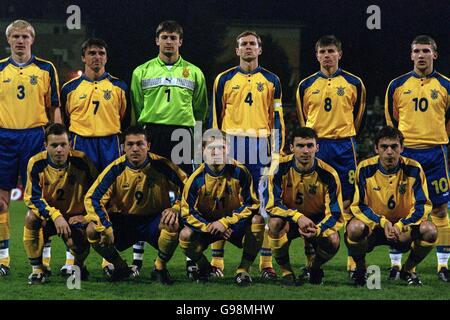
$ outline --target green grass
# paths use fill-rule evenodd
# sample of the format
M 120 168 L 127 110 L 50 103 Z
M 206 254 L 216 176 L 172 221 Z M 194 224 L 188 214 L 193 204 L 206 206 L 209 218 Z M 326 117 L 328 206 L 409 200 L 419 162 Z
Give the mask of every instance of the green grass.
M 417 269 L 425 286 L 418 288 L 408 288 L 401 282 L 390 282 L 386 279 L 389 262 L 387 247 L 378 247 L 367 258 L 367 263 L 379 265 L 382 271 L 381 290 L 369 290 L 365 288 L 354 288 L 349 281 L 346 271 L 346 249 L 343 242 L 337 255 L 325 267 L 324 286 L 305 285 L 300 287 L 284 287 L 277 283 L 265 284 L 259 282 L 257 267 L 252 268 L 253 286 L 246 288 L 240 288 L 233 284 L 234 267 L 238 264 L 240 253 L 233 245 L 227 243 L 225 257 L 225 279 L 214 279 L 208 284 L 191 283 L 186 277 L 184 268 L 185 264 L 184 256 L 178 248 L 168 267 L 176 283 L 171 286 L 164 286 L 150 281 L 150 274 L 156 251 L 147 244 L 144 257 L 144 266 L 141 272 L 141 278 L 119 283 L 110 283 L 103 279 L 100 264 L 101 260 L 98 254 L 92 250 L 86 264 L 91 274 L 89 281 L 82 282 L 80 290 L 69 290 L 66 286 L 66 280 L 56 274 L 64 262 L 65 252 L 62 241 L 58 237 L 53 238 L 51 266 L 54 274 L 46 285 L 29 286 L 26 281 L 31 270 L 27 260 L 22 241 L 24 215 L 26 210 L 23 202 L 12 202 L 11 207 L 11 273 L 8 277 L 0 278 L 0 300 L 13 299 L 21 299 L 30 300 L 35 299 L 60 300 L 84 299 L 88 300 L 101 299 L 205 300 L 248 300 L 347 299 L 351 300 L 368 299 L 384 299 L 388 300 L 399 299 L 450 299 L 450 285 L 439 281 L 436 275 L 436 259 L 434 250 Z M 290 252 L 293 265 L 298 272 L 305 261 L 302 242 L 299 238 L 292 243 Z M 130 262 L 132 254 L 130 249 L 122 254 Z

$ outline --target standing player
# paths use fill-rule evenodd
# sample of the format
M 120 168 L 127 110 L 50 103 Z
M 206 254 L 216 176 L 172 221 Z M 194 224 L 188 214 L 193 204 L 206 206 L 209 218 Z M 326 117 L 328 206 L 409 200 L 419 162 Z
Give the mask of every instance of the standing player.
M 270 216 L 269 225 L 269 241 L 275 259 L 282 269 L 282 282 L 288 285 L 296 285 L 296 279 L 289 260 L 289 247 L 292 240 L 300 236 L 313 247 L 316 253 L 310 267 L 301 275 L 300 282 L 308 281 L 313 284 L 321 284 L 324 273 L 321 267 L 335 255 L 339 248 L 340 240 L 338 231 L 343 226 L 343 205 L 340 182 L 337 172 L 323 161 L 315 157 L 319 147 L 317 143 L 317 133 L 312 129 L 305 126 L 294 131 L 293 138 L 290 148 L 293 154 L 280 159 L 279 165 L 271 168 L 276 169 L 276 173 L 269 175 L 268 187 L 264 194 L 267 212 Z
M 236 54 L 240 59 L 239 66 L 227 70 L 216 77 L 214 84 L 214 93 L 210 125 L 223 131 L 231 138 L 232 156 L 247 167 L 253 177 L 255 193 L 259 194 L 259 185 L 263 169 L 270 164 L 270 155 L 278 154 L 283 149 L 284 141 L 284 121 L 281 101 L 282 97 L 281 84 L 277 76 L 259 65 L 258 59 L 262 52 L 262 42 L 258 34 L 252 31 L 244 31 L 236 37 Z M 272 279 L 277 277 L 273 269 L 271 253 L 267 238 L 267 232 L 265 232 L 263 245 L 261 249 L 260 266 L 262 279 Z M 223 270 L 223 243 L 215 243 L 212 247 L 214 253 L 212 263 L 217 268 Z
M 354 175 L 356 168 L 356 152 L 355 137 L 361 129 L 365 115 L 365 103 L 366 93 L 364 85 L 361 79 L 339 67 L 339 61 L 342 57 L 342 42 L 333 35 L 326 35 L 319 38 L 315 45 L 316 57 L 320 65 L 320 71 L 302 80 L 298 86 L 297 97 L 297 109 L 300 125 L 312 128 L 316 131 L 319 138 L 318 143 L 320 147 L 317 157 L 329 164 L 338 172 L 342 188 L 342 193 L 344 204 L 344 218 L 347 222 L 350 217 L 349 207 L 354 193 Z M 354 263 L 349 257 L 347 265 L 348 271 L 354 270 Z M 310 247 L 305 247 L 305 252 L 311 258 L 314 254 Z M 308 265 L 313 260 L 308 257 Z
M 35 30 L 31 24 L 23 20 L 17 20 L 8 25 L 6 32 L 6 37 L 11 49 L 11 56 L 0 61 L 0 159 L 0 277 L 8 274 L 10 270 L 9 243 L 9 211 L 10 191 L 17 186 L 19 174 L 23 186 L 26 186 L 28 160 L 34 155 L 44 149 L 44 126 L 56 117 L 60 122 L 58 78 L 56 71 L 52 63 L 39 58 L 31 54 L 31 47 L 35 39 Z
M 203 121 L 206 115 L 208 102 L 204 75 L 199 68 L 182 58 L 179 51 L 183 41 L 183 28 L 175 21 L 162 21 L 156 29 L 156 44 L 159 48 L 159 53 L 157 57 L 137 67 L 133 73 L 131 83 L 131 99 L 136 119 L 139 124 L 144 125 L 148 135 L 151 139 L 151 152 L 171 160 L 178 165 L 189 175 L 193 170 L 193 128 L 196 121 Z M 181 130 L 185 133 L 184 138 L 188 137 L 190 150 L 184 149 L 183 159 L 182 163 L 172 157 L 172 150 L 180 142 L 171 140 L 173 132 Z M 133 247 L 135 258 L 142 258 L 144 246 L 138 243 Z M 194 264 L 187 264 L 188 268 Z
M 28 169 L 28 178 L 24 198 L 29 210 L 25 220 L 24 234 L 23 239 L 26 252 L 33 270 L 28 279 L 29 284 L 40 284 L 46 281 L 46 269 L 43 265 L 42 258 L 42 253 L 44 241 L 44 236 L 48 238 L 56 234 L 61 237 L 74 255 L 75 264 L 81 268 L 81 277 L 84 281 L 88 274 L 83 262 L 88 255 L 90 246 L 87 240 L 85 228 L 87 224 L 85 220 L 84 195 L 96 178 L 97 172 L 90 160 L 84 153 L 70 150 L 68 132 L 62 124 L 53 124 L 45 130 L 45 144 L 46 150 L 32 157 L 29 162 Z
M 211 129 L 213 131 L 206 131 L 203 150 L 205 163 L 200 166 L 189 178 L 183 193 L 181 214 L 185 226 L 180 233 L 180 246 L 185 254 L 198 265 L 198 273 L 196 277 L 198 281 L 207 281 L 211 273 L 211 265 L 203 253 L 208 245 L 220 239 L 228 240 L 239 248 L 243 248 L 242 259 L 236 271 L 235 282 L 241 286 L 247 286 L 251 284 L 252 280 L 249 274 L 249 270 L 261 246 L 264 232 L 264 218 L 260 215 L 255 215 L 259 208 L 253 188 L 251 175 L 245 166 L 228 157 L 228 151 L 226 139 L 219 130 Z
M 127 87 L 124 82 L 106 72 L 105 67 L 108 59 L 107 54 L 107 45 L 104 40 L 92 38 L 85 41 L 81 47 L 81 58 L 85 66 L 84 74 L 72 80 L 63 85 L 61 92 L 61 99 L 62 107 L 65 112 L 65 121 L 71 133 L 72 149 L 83 151 L 93 162 L 99 173 L 110 163 L 120 157 L 120 146 L 119 133 L 128 126 L 129 117 L 127 107 Z M 72 258 L 67 251 L 66 265 L 62 268 L 61 272 L 69 271 Z M 107 268 L 107 262 L 103 261 L 103 267 Z
M 385 113 L 387 124 L 397 128 L 405 135 L 405 147 L 402 155 L 409 157 L 419 162 L 424 169 L 433 208 L 431 212 L 431 218 L 438 229 L 437 251 L 438 267 L 438 276 L 441 281 L 450 282 L 450 273 L 448 269 L 448 261 L 450 254 L 450 229 L 447 209 L 447 205 L 450 198 L 448 165 L 447 152 L 448 136 L 450 132 L 449 120 L 450 92 L 450 80 L 434 70 L 434 61 L 438 56 L 436 43 L 430 36 L 423 35 L 415 37 L 411 45 L 411 59 L 414 63 L 414 70 L 395 79 L 388 86 L 385 99 Z
M 356 173 L 356 190 L 354 200 L 351 206 L 351 210 L 354 216 L 348 223 L 346 227 L 346 244 L 356 264 L 356 271 L 352 274 L 356 285 L 364 286 L 366 282 L 366 268 L 365 255 L 373 250 L 375 246 L 388 245 L 402 253 L 410 250 L 410 255 L 400 271 L 400 278 L 406 281 L 408 285 L 419 286 L 423 284 L 415 272 L 415 268 L 434 247 L 437 237 L 437 228 L 432 222 L 426 221 L 431 208 L 424 171 L 417 161 L 402 156 L 404 137 L 398 129 L 391 127 L 385 127 L 375 136 L 375 150 L 378 155 L 363 161 L 359 164 Z
M 182 189 L 187 178 L 184 172 L 167 159 L 148 152 L 150 147 L 144 129 L 140 127 L 132 126 L 125 131 L 125 139 L 124 144 L 125 154 L 113 162 L 103 171 L 87 193 L 85 199 L 85 206 L 88 214 L 87 219 L 90 223 L 87 229 L 88 238 L 95 250 L 105 259 L 114 265 L 114 270 L 111 275 L 111 280 L 119 280 L 129 275 L 129 268 L 116 250 L 122 251 L 130 247 L 138 240 L 144 240 L 158 250 L 158 255 L 152 273 L 152 278 L 164 284 L 172 284 L 172 280 L 166 266 L 178 244 L 178 240 L 180 201 Z M 173 206 L 169 197 L 169 190 L 176 190 L 179 197 Z

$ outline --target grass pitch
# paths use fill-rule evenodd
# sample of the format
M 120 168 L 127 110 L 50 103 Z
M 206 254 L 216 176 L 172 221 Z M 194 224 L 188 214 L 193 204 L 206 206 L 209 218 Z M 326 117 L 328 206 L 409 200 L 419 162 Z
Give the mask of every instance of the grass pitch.
M 211 283 L 203 284 L 192 283 L 185 276 L 185 260 L 179 248 L 168 265 L 172 276 L 177 281 L 171 286 L 164 286 L 150 281 L 150 275 L 156 251 L 147 244 L 145 248 L 144 263 L 140 278 L 118 283 L 109 283 L 103 278 L 100 256 L 92 249 L 87 261 L 87 266 L 91 274 L 89 280 L 81 282 L 81 289 L 70 290 L 66 285 L 66 280 L 58 275 L 59 268 L 63 265 L 65 258 L 65 250 L 62 242 L 57 236 L 53 237 L 51 266 L 53 273 L 48 283 L 41 285 L 29 286 L 26 281 L 31 269 L 27 260 L 22 241 L 24 214 L 27 211 L 23 202 L 12 202 L 10 211 L 11 229 L 10 251 L 11 259 L 11 275 L 0 279 L 0 300 L 32 300 L 36 299 L 55 300 L 92 300 L 107 299 L 134 300 L 138 299 L 163 300 L 320 300 L 334 299 L 357 300 L 373 299 L 378 300 L 412 300 L 416 299 L 429 300 L 450 299 L 450 284 L 439 281 L 436 274 L 436 258 L 434 250 L 419 267 L 418 272 L 424 284 L 422 288 L 411 288 L 399 281 L 392 282 L 387 280 L 388 269 L 390 265 L 387 247 L 377 247 L 367 258 L 368 265 L 378 265 L 381 270 L 381 289 L 353 288 L 346 271 L 346 248 L 342 242 L 338 254 L 324 266 L 325 275 L 324 285 L 316 286 L 308 284 L 298 287 L 286 287 L 276 283 L 267 284 L 259 282 L 259 272 L 256 265 L 252 268 L 253 286 L 245 288 L 236 287 L 233 280 L 234 270 L 240 260 L 240 251 L 231 244 L 225 246 L 225 279 L 212 279 Z M 298 239 L 291 244 L 290 254 L 293 266 L 298 274 L 305 261 L 302 241 Z M 132 262 L 132 253 L 131 249 L 122 253 L 128 262 Z M 274 261 L 275 269 L 279 270 Z M 404 254 L 403 261 L 407 258 Z

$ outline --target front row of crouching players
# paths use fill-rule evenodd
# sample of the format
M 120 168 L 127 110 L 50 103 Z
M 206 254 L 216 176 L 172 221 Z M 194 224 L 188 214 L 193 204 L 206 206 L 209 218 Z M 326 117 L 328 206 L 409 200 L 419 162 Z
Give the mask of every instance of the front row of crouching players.
M 113 264 L 114 268 L 110 275 L 112 281 L 120 280 L 134 275 L 138 272 L 136 268 L 129 267 L 118 252 L 129 248 L 138 241 L 146 241 L 159 251 L 155 261 L 154 268 L 151 275 L 152 279 L 168 285 L 173 282 L 167 269 L 166 265 L 172 256 L 178 244 L 180 200 L 186 177 L 185 173 L 170 161 L 162 157 L 149 153 L 150 144 L 143 128 L 134 125 L 126 130 L 124 144 L 125 154 L 109 165 L 99 176 L 87 193 L 84 201 L 87 213 L 87 237 L 93 248 L 105 259 Z M 170 192 L 174 192 L 179 198 L 171 205 Z
M 404 280 L 410 285 L 422 285 L 421 281 L 415 272 L 415 268 L 427 255 L 433 248 L 437 239 L 437 228 L 431 221 L 427 221 L 427 216 L 431 211 L 432 205 L 429 199 L 425 175 L 419 163 L 409 158 L 401 156 L 404 138 L 402 134 L 397 128 L 385 127 L 375 137 L 375 150 L 378 155 L 360 163 L 356 172 L 356 191 L 351 210 L 354 216 L 347 225 L 345 239 L 350 254 L 356 263 L 356 270 L 353 276 L 356 285 L 366 285 L 366 270 L 365 255 L 379 245 L 388 245 L 402 252 L 410 251 L 409 257 L 400 271 L 400 278 Z
M 270 216 L 269 223 L 269 240 L 273 255 L 282 270 L 282 282 L 286 285 L 296 285 L 308 281 L 313 284 L 321 284 L 324 276 L 322 266 L 336 254 L 339 248 L 340 240 L 338 230 L 343 226 L 343 205 L 340 181 L 337 172 L 331 167 L 315 156 L 319 148 L 316 133 L 312 128 L 304 127 L 296 130 L 293 134 L 290 150 L 293 154 L 280 158 L 279 163 L 272 165 L 269 175 L 268 187 L 264 194 L 267 212 Z M 291 241 L 300 236 L 315 248 L 315 254 L 310 265 L 305 268 L 297 280 L 289 260 L 289 249 Z
M 45 146 L 46 150 L 37 154 L 30 159 L 28 166 L 28 178 L 24 197 L 29 210 L 26 216 L 23 236 L 24 246 L 32 268 L 32 272 L 28 279 L 29 284 L 37 284 L 44 283 L 49 275 L 48 269 L 43 266 L 42 255 L 44 240 L 44 236 L 49 237 L 57 234 L 61 237 L 71 251 L 75 258 L 75 264 L 80 268 L 82 280 L 86 279 L 88 273 L 84 265 L 84 261 L 88 255 L 90 247 L 86 237 L 86 229 L 85 210 L 83 200 L 86 192 L 97 176 L 96 170 L 91 162 L 82 152 L 71 150 L 69 144 L 68 132 L 62 124 L 53 124 L 45 130 Z
M 196 276 L 198 282 L 206 282 L 210 276 L 211 266 L 203 252 L 207 249 L 208 245 L 219 240 L 226 240 L 243 249 L 241 261 L 236 271 L 235 282 L 241 286 L 247 286 L 251 284 L 252 280 L 249 274 L 249 269 L 255 259 L 263 240 L 265 224 L 262 216 L 258 215 L 259 204 L 255 194 L 251 175 L 245 166 L 228 157 L 227 144 L 226 139 L 219 130 L 211 129 L 206 132 L 203 144 L 204 163 L 191 175 L 187 182 L 183 193 L 181 211 L 184 227 L 180 232 L 179 243 L 185 255 L 198 265 L 198 272 Z

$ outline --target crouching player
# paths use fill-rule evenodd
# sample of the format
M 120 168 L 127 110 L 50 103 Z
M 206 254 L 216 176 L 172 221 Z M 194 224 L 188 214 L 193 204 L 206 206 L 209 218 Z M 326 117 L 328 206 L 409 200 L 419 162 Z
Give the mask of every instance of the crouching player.
M 88 273 L 84 263 L 90 247 L 86 237 L 86 230 L 85 209 L 83 203 L 84 196 L 88 189 L 94 181 L 97 175 L 96 169 L 86 155 L 80 151 L 70 150 L 67 130 L 62 124 L 53 124 L 45 130 L 45 151 L 39 153 L 31 158 L 28 165 L 28 177 L 25 192 L 25 201 L 29 209 L 25 219 L 24 236 L 23 235 L 24 246 L 32 268 L 32 272 L 28 279 L 29 284 L 40 284 L 46 281 L 48 274 L 42 262 L 42 254 L 44 242 L 44 236 L 49 237 L 57 234 L 62 238 L 75 257 L 75 264 L 81 269 L 81 279 L 86 280 Z
M 116 250 L 124 251 L 138 241 L 146 241 L 159 251 L 152 272 L 152 279 L 164 284 L 173 284 L 172 280 L 166 266 L 178 244 L 178 237 L 179 225 L 178 220 L 181 194 L 186 178 L 186 174 L 174 164 L 165 158 L 149 153 L 150 144 L 143 128 L 138 126 L 133 126 L 126 129 L 124 145 L 125 154 L 110 164 L 99 176 L 86 195 L 85 202 L 89 224 L 87 228 L 88 238 L 94 249 L 105 259 L 113 264 L 114 268 L 108 280 L 115 281 L 137 275 L 138 269 L 129 267 Z M 179 196 L 177 201 L 171 206 L 169 191 L 174 191 Z
M 422 285 L 421 281 L 414 271 L 416 266 L 421 262 L 434 247 L 437 237 L 437 227 L 431 222 L 426 220 L 432 208 L 428 195 L 428 191 L 424 172 L 419 163 L 409 158 L 401 156 L 404 147 L 403 143 L 404 139 L 403 134 L 397 129 L 389 126 L 382 129 L 375 137 L 375 150 L 378 155 L 363 161 L 358 165 L 356 176 L 356 191 L 351 208 L 354 218 L 347 224 L 345 241 L 350 253 L 356 264 L 356 270 L 353 276 L 356 285 L 366 285 L 366 272 L 365 255 L 379 245 L 388 245 L 400 252 L 410 251 L 409 257 L 400 271 L 400 278 L 404 280 L 410 285 Z
M 321 284 L 324 276 L 322 266 L 336 254 L 339 248 L 340 240 L 338 230 L 343 226 L 343 204 L 340 181 L 337 172 L 323 161 L 315 157 L 319 149 L 316 132 L 312 128 L 304 127 L 294 131 L 290 149 L 293 154 L 281 158 L 279 164 L 271 168 L 268 187 L 264 194 L 267 212 L 270 216 L 269 223 L 269 242 L 275 259 L 282 269 L 282 283 L 286 285 L 295 285 L 307 281 L 313 284 Z M 312 245 L 315 252 L 310 267 L 304 269 L 302 274 L 297 281 L 291 266 L 289 256 L 289 249 L 291 241 L 301 235 L 306 243 Z
M 197 281 L 202 282 L 208 281 L 211 271 L 211 265 L 203 253 L 210 244 L 219 240 L 227 240 L 239 248 L 243 248 L 242 259 L 236 271 L 235 280 L 238 285 L 247 286 L 251 284 L 252 280 L 249 274 L 249 270 L 262 244 L 265 224 L 262 216 L 256 214 L 260 208 L 254 192 L 252 178 L 246 167 L 233 159 L 229 159 L 226 139 L 219 130 L 211 129 L 204 133 L 203 152 L 205 162 L 191 175 L 186 184 L 182 199 L 182 215 L 184 226 L 180 233 L 180 246 L 187 257 L 197 264 L 198 268 Z

